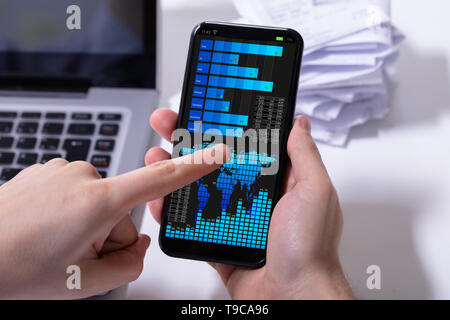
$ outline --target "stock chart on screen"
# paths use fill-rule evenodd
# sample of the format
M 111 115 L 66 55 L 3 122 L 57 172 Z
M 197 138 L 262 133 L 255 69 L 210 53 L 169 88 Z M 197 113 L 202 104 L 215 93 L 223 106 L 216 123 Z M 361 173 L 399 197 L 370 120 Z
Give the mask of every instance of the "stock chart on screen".
M 283 128 L 290 87 L 290 75 L 294 66 L 296 46 L 279 38 L 264 42 L 253 42 L 245 40 L 206 36 L 201 36 L 195 41 L 194 56 L 195 60 L 190 71 L 189 90 L 187 94 L 184 109 L 187 114 L 182 125 L 193 135 L 198 134 L 206 136 L 213 133 L 225 138 L 233 154 L 229 161 L 213 173 L 173 193 L 168 201 L 168 221 L 165 231 L 165 237 L 260 249 L 266 248 L 270 217 L 273 210 L 273 197 L 277 171 L 272 174 L 264 174 L 264 169 L 278 166 L 278 141 L 271 132 L 277 132 L 281 135 L 287 128 Z M 179 156 L 192 153 L 216 142 L 203 142 L 181 148 Z M 251 131 L 257 132 L 258 146 L 252 149 L 247 143 L 254 138 L 247 133 Z M 259 134 L 263 130 L 269 130 L 265 135 Z M 269 147 L 261 149 L 261 142 Z M 244 149 L 237 147 L 244 144 Z

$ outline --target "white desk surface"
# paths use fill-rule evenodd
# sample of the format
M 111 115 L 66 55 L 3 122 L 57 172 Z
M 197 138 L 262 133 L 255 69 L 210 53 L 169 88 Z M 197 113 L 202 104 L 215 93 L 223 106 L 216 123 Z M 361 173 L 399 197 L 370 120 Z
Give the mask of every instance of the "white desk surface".
M 372 122 L 353 131 L 350 143 L 346 148 L 335 148 L 324 145 L 318 145 L 340 196 L 345 218 L 345 224 L 341 248 L 341 260 L 349 280 L 358 298 L 392 299 L 428 298 L 450 299 L 450 77 L 450 42 L 448 38 L 450 2 L 446 0 L 392 0 L 393 22 L 408 38 L 401 48 L 401 55 L 395 66 L 395 73 L 390 83 L 392 111 L 385 120 Z M 157 243 L 158 227 L 148 213 L 144 219 L 142 231 L 151 235 L 153 240 L 147 256 L 145 268 L 141 277 L 129 286 L 128 297 L 134 299 L 211 299 L 228 297 L 214 271 L 204 263 L 169 258 L 162 253 Z M 190 31 L 195 24 L 204 20 L 232 21 L 238 15 L 229 0 L 190 1 L 180 0 L 163 0 L 163 81 L 162 104 L 172 95 L 181 89 Z M 372 292 L 366 288 L 366 267 L 373 264 L 380 265 L 382 273 L 382 290 Z

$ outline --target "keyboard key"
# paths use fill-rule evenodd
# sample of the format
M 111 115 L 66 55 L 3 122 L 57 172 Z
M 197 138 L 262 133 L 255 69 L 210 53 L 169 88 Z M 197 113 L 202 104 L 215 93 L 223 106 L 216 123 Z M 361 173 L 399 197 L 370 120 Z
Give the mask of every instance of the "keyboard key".
M 92 114 L 88 113 L 73 113 L 72 115 L 72 119 L 75 120 L 85 120 L 83 121 L 91 120 L 92 118 Z
M 53 159 L 58 158 L 62 158 L 62 155 L 58 153 L 48 153 L 43 155 L 41 159 L 41 163 L 44 164 Z
M 12 130 L 13 126 L 13 122 L 0 122 L 0 133 L 10 133 Z
M 16 153 L 6 152 L 0 152 L 0 164 L 12 164 L 14 160 L 15 154 Z
M 111 113 L 101 113 L 103 114 L 99 114 L 98 119 L 102 121 L 120 121 L 122 119 L 122 115 L 121 114 Z
M 42 115 L 40 112 L 25 112 L 23 113 L 22 114 L 22 118 L 27 119 L 40 119 Z
M 70 134 L 79 135 L 91 135 L 94 133 L 95 129 L 95 124 L 71 124 L 69 127 L 68 133 Z
M 23 122 L 19 123 L 17 130 L 18 133 L 23 134 L 34 134 L 37 132 L 38 128 L 38 123 L 34 122 Z
M 43 133 L 45 134 L 54 135 L 58 135 L 62 134 L 64 126 L 64 124 L 62 123 L 45 123 L 43 129 Z
M 86 161 L 89 150 L 91 144 L 91 140 L 77 139 L 67 139 L 64 143 L 63 149 L 67 151 L 66 158 L 69 162 L 82 160 L 80 161 Z
M 2 170 L 2 173 L 0 177 L 1 180 L 6 180 L 8 181 L 12 179 L 23 170 L 21 169 L 6 168 Z
M 45 150 L 57 150 L 59 146 L 60 142 L 60 140 L 59 139 L 49 138 L 43 138 L 41 141 L 40 145 L 40 149 Z
M 105 168 L 109 167 L 111 159 L 111 157 L 107 155 L 94 155 L 91 160 L 91 164 L 96 167 L 101 168 Z
M 113 151 L 115 143 L 115 141 L 113 140 L 98 140 L 96 143 L 95 150 L 100 151 Z
M 11 148 L 13 144 L 14 140 L 14 138 L 12 137 L 0 137 L 0 148 Z
M 98 171 L 98 172 L 102 178 L 107 178 L 107 173 L 104 171 Z
M 119 128 L 120 127 L 116 124 L 103 124 L 100 129 L 100 134 L 102 135 L 106 135 L 113 136 L 117 135 Z
M 20 153 L 19 156 L 18 160 L 18 164 L 25 165 L 25 166 L 32 165 L 36 163 L 38 158 L 38 154 L 34 153 Z
M 8 112 L 9 111 L 5 112 L 0 112 L 0 118 L 4 118 L 15 119 L 17 116 L 17 112 L 12 112 L 14 111 Z
M 66 114 L 64 113 L 58 113 L 52 112 L 54 113 L 47 113 L 46 116 L 47 119 L 64 120 L 66 118 Z
M 34 149 L 36 144 L 37 140 L 36 138 L 32 138 L 20 137 L 17 143 L 17 148 L 22 149 Z

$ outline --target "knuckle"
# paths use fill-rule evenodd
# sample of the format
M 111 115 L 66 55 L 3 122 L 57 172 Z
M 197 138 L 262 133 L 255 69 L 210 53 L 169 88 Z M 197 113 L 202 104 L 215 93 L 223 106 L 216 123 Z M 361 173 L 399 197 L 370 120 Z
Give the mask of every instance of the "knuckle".
M 72 162 L 68 165 L 72 168 L 84 169 L 88 167 L 88 166 L 92 166 L 90 164 L 84 161 L 76 161 Z
M 319 153 L 319 151 L 317 145 L 312 138 L 307 138 L 309 139 L 306 139 L 304 148 L 305 148 L 309 151 L 315 153 Z
M 96 177 L 100 177 L 97 170 L 96 169 L 93 165 L 87 162 L 83 161 L 76 161 L 68 164 L 69 169 L 73 169 L 81 171 L 81 172 L 96 176 Z
M 32 171 L 38 169 L 42 168 L 44 165 L 40 163 L 36 164 L 35 164 L 23 170 L 21 173 L 23 172 L 24 173 Z
M 165 175 L 169 175 L 173 174 L 177 171 L 177 167 L 173 161 L 169 160 L 165 160 L 156 163 L 149 166 L 150 168 L 160 172 Z
M 287 146 L 288 152 L 293 151 L 296 147 L 296 145 L 294 139 L 293 140 L 292 136 L 288 139 Z
M 51 165 L 58 165 L 63 166 L 68 164 L 69 162 L 66 160 L 62 158 L 56 158 L 54 159 L 53 159 L 49 161 L 44 165 L 46 165 L 50 166 Z
M 289 155 L 292 156 L 293 151 L 300 151 L 300 154 L 317 155 L 321 160 L 320 156 L 320 153 L 316 143 L 315 142 L 311 137 L 312 136 L 305 136 L 301 141 L 301 143 L 299 143 L 293 139 L 289 139 L 288 142 L 287 148 L 288 148 Z M 301 150 L 298 149 L 303 149 Z

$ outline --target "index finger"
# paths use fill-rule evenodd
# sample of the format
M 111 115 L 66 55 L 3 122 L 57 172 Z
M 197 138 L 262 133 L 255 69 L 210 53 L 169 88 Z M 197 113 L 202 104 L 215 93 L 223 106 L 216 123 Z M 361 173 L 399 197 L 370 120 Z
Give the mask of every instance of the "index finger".
M 103 182 L 109 184 L 114 208 L 120 208 L 129 210 L 138 204 L 146 202 L 163 197 L 174 191 L 179 189 L 195 181 L 219 168 L 226 162 L 230 155 L 230 150 L 224 143 L 210 148 L 206 148 L 189 155 L 170 160 L 161 161 L 151 165 L 120 176 L 104 179 Z

